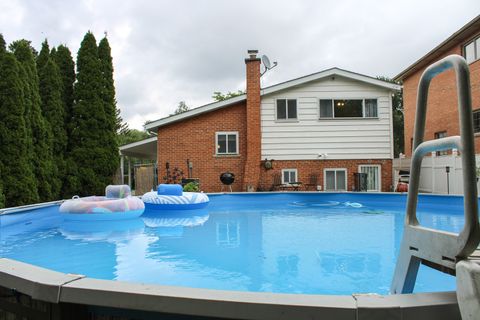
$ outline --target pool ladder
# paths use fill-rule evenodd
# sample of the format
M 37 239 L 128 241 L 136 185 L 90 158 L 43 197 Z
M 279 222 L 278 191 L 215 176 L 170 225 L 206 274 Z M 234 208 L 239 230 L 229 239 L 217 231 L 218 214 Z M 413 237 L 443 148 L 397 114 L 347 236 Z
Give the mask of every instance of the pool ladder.
M 480 261 L 480 256 L 477 248 L 480 241 L 480 230 L 478 216 L 478 203 L 476 182 L 476 169 L 469 72 L 468 65 L 463 57 L 456 55 L 451 55 L 429 66 L 421 76 L 418 87 L 417 104 L 414 133 L 414 150 L 412 158 L 404 231 L 399 254 L 391 287 L 391 294 L 404 293 L 411 293 L 414 287 L 418 270 L 420 263 L 449 274 L 457 276 L 457 296 L 462 311 L 462 315 L 465 319 L 461 298 L 461 291 L 476 289 L 477 309 L 480 301 L 478 294 L 480 287 L 480 283 L 466 283 L 461 279 L 473 278 L 469 272 L 473 270 L 479 279 Z M 463 229 L 459 234 L 427 228 L 420 225 L 416 214 L 422 158 L 430 152 L 449 150 L 454 148 L 458 149 L 461 155 L 463 168 L 464 210 L 465 221 Z M 458 93 L 458 100 L 460 131 L 460 136 L 454 136 L 428 141 L 424 140 L 428 92 L 431 81 L 434 77 L 450 69 L 455 70 Z M 469 275 L 460 278 L 458 273 L 465 274 L 465 267 Z

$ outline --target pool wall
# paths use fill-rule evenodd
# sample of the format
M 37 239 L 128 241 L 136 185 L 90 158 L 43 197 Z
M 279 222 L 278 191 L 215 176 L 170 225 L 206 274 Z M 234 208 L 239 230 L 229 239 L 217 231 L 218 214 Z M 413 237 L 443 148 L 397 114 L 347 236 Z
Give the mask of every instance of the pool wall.
M 78 275 L 61 273 L 13 260 L 0 257 L 0 318 L 4 317 L 8 319 L 9 315 L 38 319 L 163 319 L 328 319 L 461 319 L 460 313 L 455 292 L 424 293 L 397 295 L 379 295 L 357 294 L 340 296 L 326 295 L 305 295 L 226 291 L 167 286 L 94 279 Z M 25 210 L 18 208 L 18 210 L 2 210 L 3 223 L 15 221 L 14 213 Z M 35 209 L 55 204 L 53 203 L 27 207 Z
M 153 285 L 104 280 L 90 279 L 81 275 L 65 274 L 0 257 L 0 315 L 9 313 L 21 316 L 31 315 L 35 318 L 51 319 L 78 318 L 85 314 L 91 319 L 107 319 L 119 316 L 125 319 L 152 318 L 184 319 L 187 315 L 190 319 L 214 318 L 227 319 L 359 319 L 461 319 L 455 292 L 427 293 L 385 296 L 377 295 L 363 295 L 340 296 L 280 294 L 225 291 Z

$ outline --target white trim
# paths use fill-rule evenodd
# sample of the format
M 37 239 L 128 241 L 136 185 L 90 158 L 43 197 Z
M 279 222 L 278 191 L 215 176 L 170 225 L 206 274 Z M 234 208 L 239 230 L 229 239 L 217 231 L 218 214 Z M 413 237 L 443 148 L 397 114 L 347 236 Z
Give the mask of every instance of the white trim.
M 274 109 L 275 115 L 275 121 L 278 122 L 298 122 L 299 117 L 298 110 L 299 103 L 297 98 L 284 98 L 280 97 L 275 99 L 275 111 Z M 284 119 L 278 119 L 278 100 L 285 100 L 285 105 L 286 111 L 285 109 L 286 114 L 286 118 Z M 288 101 L 291 100 L 295 100 L 296 102 L 296 118 L 289 118 L 288 115 Z
M 368 76 L 352 72 L 334 67 L 330 69 L 325 70 L 309 75 L 288 81 L 262 89 L 261 90 L 261 96 L 273 93 L 306 83 L 312 81 L 327 77 L 336 75 L 391 90 L 392 91 L 401 91 L 402 86 L 373 78 Z M 148 123 L 144 126 L 146 130 L 156 132 L 159 127 L 176 122 L 208 112 L 228 106 L 242 101 L 246 99 L 246 94 L 242 94 L 242 95 L 222 101 L 212 103 L 175 115 L 156 120 Z M 297 119 L 298 117 L 298 98 L 297 100 Z
M 134 147 L 140 146 L 146 144 L 157 141 L 157 136 L 155 136 L 150 138 L 149 138 L 135 142 L 121 146 L 119 148 L 120 151 Z
M 360 98 L 323 98 L 317 99 L 318 101 L 318 120 L 322 120 L 343 119 L 368 119 L 366 120 L 375 119 L 379 119 L 379 97 L 372 98 L 370 97 L 366 98 L 362 98 L 358 97 Z M 362 104 L 362 116 L 360 117 L 336 117 L 335 114 L 335 105 L 334 101 L 337 100 L 361 100 Z M 321 111 L 320 113 L 320 108 L 321 100 L 331 100 L 332 102 L 332 117 L 320 117 Z M 375 117 L 366 117 L 365 114 L 365 100 L 376 100 L 377 102 L 376 106 L 377 116 Z
M 389 123 L 390 131 L 389 129 L 390 141 L 390 158 L 393 159 L 394 157 L 394 143 L 395 143 L 394 139 L 394 135 L 393 130 L 394 130 L 393 125 L 393 98 L 391 93 L 389 96 Z M 378 107 L 378 100 L 377 102 L 377 109 Z M 404 146 L 404 151 L 405 149 L 405 144 Z
M 308 82 L 335 75 L 341 76 L 373 85 L 388 89 L 394 91 L 401 91 L 402 86 L 392 83 L 377 79 L 364 75 L 352 72 L 334 67 L 334 68 L 329 69 L 299 78 L 288 81 L 275 85 L 266 88 L 261 90 L 261 95 L 271 94 L 278 91 L 287 89 L 291 87 L 300 85 Z
M 359 165 L 358 166 L 358 172 L 361 173 L 362 173 L 361 168 L 364 167 L 377 167 L 378 169 L 377 178 L 378 190 L 368 189 L 367 187 L 367 192 L 380 192 L 382 189 L 382 178 L 381 180 L 382 174 L 382 166 L 379 164 L 361 164 Z
M 282 169 L 282 184 L 292 183 L 294 182 L 298 182 L 298 170 L 295 168 L 284 168 L 286 169 Z M 285 182 L 284 177 L 284 172 L 294 172 L 295 174 L 295 180 L 297 181 L 293 181 Z M 289 176 L 290 178 L 290 173 Z
M 238 131 L 217 131 L 219 132 L 215 132 L 215 155 L 219 156 L 238 155 L 239 153 L 239 135 Z M 218 150 L 218 136 L 220 135 L 226 135 L 226 148 L 227 152 L 223 153 L 219 153 Z M 228 136 L 230 135 L 235 135 L 236 139 L 236 152 L 228 152 Z
M 323 176 L 324 178 L 324 190 L 327 191 L 348 191 L 348 172 L 347 168 L 324 168 Z M 335 189 L 333 190 L 327 190 L 327 185 L 326 187 L 327 182 L 326 173 L 328 171 L 344 171 L 345 173 L 345 190 L 339 190 L 337 189 L 336 176 L 336 172 L 335 175 Z

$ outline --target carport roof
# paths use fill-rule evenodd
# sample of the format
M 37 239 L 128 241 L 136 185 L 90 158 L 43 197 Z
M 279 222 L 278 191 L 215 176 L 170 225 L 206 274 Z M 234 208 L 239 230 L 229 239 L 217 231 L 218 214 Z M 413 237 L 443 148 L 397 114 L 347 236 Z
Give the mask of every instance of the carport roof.
M 133 157 L 144 159 L 156 160 L 157 156 L 157 137 L 155 136 L 143 140 L 124 145 L 119 147 L 120 154 L 124 156 Z

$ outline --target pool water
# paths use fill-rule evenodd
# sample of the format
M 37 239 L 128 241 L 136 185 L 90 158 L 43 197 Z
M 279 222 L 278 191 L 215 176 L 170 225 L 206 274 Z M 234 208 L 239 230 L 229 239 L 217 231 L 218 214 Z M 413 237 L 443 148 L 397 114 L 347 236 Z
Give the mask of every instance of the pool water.
M 369 293 L 388 294 L 402 235 L 406 197 L 402 195 L 373 194 L 283 193 L 257 194 L 210 195 L 210 205 L 204 210 L 160 212 L 148 211 L 140 218 L 124 221 L 71 222 L 63 221 L 57 206 L 20 213 L 0 216 L 0 256 L 13 259 L 62 272 L 82 274 L 92 278 L 227 290 L 286 293 L 321 294 L 336 294 Z M 463 226 L 463 199 L 458 197 L 421 196 L 419 203 L 419 219 L 424 226 L 455 232 L 459 232 Z M 455 291 L 455 277 L 421 266 L 414 292 Z

